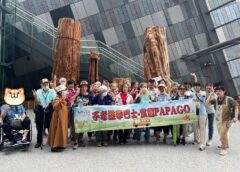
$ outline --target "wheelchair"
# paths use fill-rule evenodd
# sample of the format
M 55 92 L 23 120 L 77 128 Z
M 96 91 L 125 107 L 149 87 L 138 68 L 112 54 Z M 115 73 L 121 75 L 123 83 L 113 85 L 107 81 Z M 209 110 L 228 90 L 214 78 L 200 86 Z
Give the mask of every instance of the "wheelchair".
M 3 131 L 2 125 L 3 125 L 5 121 L 4 120 L 1 124 L 0 122 L 0 151 L 1 151 L 5 148 L 16 147 L 20 146 L 24 148 L 30 147 L 29 146 L 32 140 L 32 123 L 30 119 L 30 127 L 29 132 L 27 138 L 28 144 L 25 144 L 21 143 L 21 142 L 23 135 L 23 129 L 19 128 L 12 128 L 11 131 L 15 140 L 16 140 L 17 144 L 16 144 L 13 146 L 8 146 L 6 145 L 9 141 L 4 132 Z

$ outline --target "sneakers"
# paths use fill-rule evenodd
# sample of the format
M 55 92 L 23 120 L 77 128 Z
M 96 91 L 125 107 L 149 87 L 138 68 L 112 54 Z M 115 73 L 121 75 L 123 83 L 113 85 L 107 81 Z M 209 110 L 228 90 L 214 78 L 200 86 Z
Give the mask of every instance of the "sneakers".
M 86 146 L 83 141 L 79 141 L 79 145 L 78 143 L 79 147 L 85 147 Z
M 97 145 L 97 147 L 102 147 L 102 146 L 101 142 L 98 142 Z
M 196 145 L 200 143 L 197 141 L 192 142 L 193 145 Z
M 106 147 L 107 145 L 108 147 L 108 143 L 106 142 L 105 141 L 102 145 Z
M 142 143 L 140 142 L 142 141 L 138 140 L 137 139 L 136 144 L 140 145 Z
M 21 140 L 21 144 L 26 144 L 26 145 L 30 143 L 27 141 L 27 138 L 25 138 Z
M 226 149 L 221 149 L 219 155 L 224 156 L 228 153 Z
M 72 148 L 74 150 L 76 150 L 78 147 L 78 143 L 74 143 L 74 144 Z
M 212 145 L 212 140 L 208 140 L 207 144 L 205 145 L 210 146 Z
M 201 151 L 204 151 L 205 149 L 205 147 L 202 143 L 199 147 L 200 152 Z

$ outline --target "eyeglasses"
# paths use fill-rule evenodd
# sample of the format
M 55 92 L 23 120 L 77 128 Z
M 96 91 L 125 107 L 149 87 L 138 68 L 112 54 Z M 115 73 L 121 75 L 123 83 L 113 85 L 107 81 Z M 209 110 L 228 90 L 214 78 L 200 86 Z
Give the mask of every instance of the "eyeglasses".
M 180 88 L 180 90 L 185 90 L 185 88 Z

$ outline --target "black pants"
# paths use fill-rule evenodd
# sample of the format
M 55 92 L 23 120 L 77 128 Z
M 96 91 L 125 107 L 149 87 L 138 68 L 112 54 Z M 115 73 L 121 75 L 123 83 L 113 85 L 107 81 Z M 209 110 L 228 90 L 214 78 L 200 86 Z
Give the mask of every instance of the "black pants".
M 36 117 L 36 121 L 37 135 L 37 143 L 40 143 L 41 145 L 42 141 L 42 136 L 44 129 L 45 128 L 49 129 L 51 121 L 52 113 L 46 113 L 44 112 L 44 108 L 41 106 L 36 107 L 38 108 L 38 110 L 36 114 L 35 113 Z M 45 114 L 45 118 L 44 116 Z
M 127 141 L 127 137 L 128 137 L 129 130 L 118 130 L 118 135 L 119 143 L 122 143 Z
M 213 136 L 214 126 L 213 128 L 214 120 L 214 113 L 210 113 L 209 115 L 208 113 L 208 139 L 211 140 L 212 140 Z
M 156 132 L 161 132 L 163 129 L 164 135 L 168 135 L 169 133 L 169 131 L 171 131 L 172 126 L 163 126 L 159 127 L 154 127 L 154 132 L 156 135 Z
M 2 125 L 3 131 L 6 135 L 6 137 L 10 140 L 8 141 L 16 142 L 12 133 L 12 129 L 16 129 L 8 123 L 3 123 Z M 31 121 L 27 116 L 22 123 L 21 123 L 23 131 L 24 130 L 30 130 L 30 125 Z

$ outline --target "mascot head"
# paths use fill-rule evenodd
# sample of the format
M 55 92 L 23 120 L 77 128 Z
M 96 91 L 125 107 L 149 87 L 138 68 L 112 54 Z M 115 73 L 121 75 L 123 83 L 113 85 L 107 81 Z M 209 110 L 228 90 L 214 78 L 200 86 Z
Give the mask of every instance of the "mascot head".
M 5 91 L 4 97 L 4 101 L 9 105 L 18 105 L 22 104 L 25 100 L 24 90 L 23 88 L 15 89 L 6 88 Z

